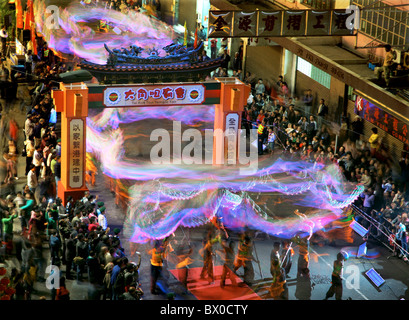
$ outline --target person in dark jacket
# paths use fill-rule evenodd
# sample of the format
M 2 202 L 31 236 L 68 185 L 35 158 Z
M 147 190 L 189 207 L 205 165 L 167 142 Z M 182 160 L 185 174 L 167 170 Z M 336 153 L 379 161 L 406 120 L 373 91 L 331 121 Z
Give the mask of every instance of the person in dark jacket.
M 66 249 L 65 253 L 66 267 L 66 279 L 72 279 L 71 270 L 73 266 L 73 261 L 76 256 L 76 233 L 71 233 L 70 237 L 66 240 Z
M 55 230 L 54 229 L 51 233 L 49 241 L 50 250 L 51 260 L 51 264 L 54 265 L 60 260 L 59 253 L 61 246 L 61 241 L 57 234 L 57 231 Z
M 78 260 L 76 261 L 77 269 L 77 281 L 82 281 L 82 278 L 87 257 L 88 257 L 89 252 L 88 248 L 88 244 L 84 235 L 85 234 L 79 233 L 77 238 L 76 249 L 76 257 L 74 257 Z
M 221 66 L 226 72 L 226 74 L 229 68 L 229 65 L 231 58 L 229 54 L 228 53 L 227 49 L 224 49 L 223 55 L 221 56 L 223 60 Z

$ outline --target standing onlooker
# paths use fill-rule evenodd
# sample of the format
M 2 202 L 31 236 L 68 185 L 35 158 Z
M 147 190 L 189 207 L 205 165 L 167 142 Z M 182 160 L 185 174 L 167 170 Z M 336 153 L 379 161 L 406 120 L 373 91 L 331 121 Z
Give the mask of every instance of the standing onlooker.
M 376 67 L 374 71 L 376 76 L 377 76 L 378 80 L 380 80 L 383 72 L 384 75 L 386 86 L 389 86 L 391 73 L 392 72 L 391 67 L 393 63 L 394 55 L 393 55 L 391 46 L 388 44 L 386 45 L 385 46 L 385 58 L 382 67 Z
M 34 139 L 32 138 L 24 141 L 26 153 L 26 160 L 25 175 L 27 176 L 30 170 L 30 168 L 33 162 L 33 158 L 35 150 L 34 143 Z
M 378 149 L 379 149 L 380 145 L 380 139 L 378 133 L 378 129 L 375 127 L 374 127 L 371 129 L 372 133 L 368 140 L 368 141 L 370 145 L 370 153 L 372 157 L 376 157 Z
M 305 115 L 307 118 L 311 115 L 312 107 L 313 95 L 312 97 L 311 89 L 309 89 L 304 92 L 304 96 L 302 97 L 302 101 L 304 105 L 304 109 Z
M 404 183 L 405 195 L 408 199 L 409 195 L 409 156 L 405 156 L 407 157 L 402 157 L 402 158 L 399 163 L 401 170 L 401 175 L 403 183 Z
M 119 296 L 117 295 L 117 291 L 115 287 L 115 284 L 120 273 L 123 272 L 124 272 L 124 268 L 125 268 L 128 262 L 128 259 L 125 257 L 119 259 L 117 264 L 113 267 L 111 274 L 110 285 L 112 289 L 111 301 L 112 300 L 119 300 Z
M 217 41 L 219 41 L 215 38 L 214 38 L 210 40 L 211 48 L 211 59 L 216 59 L 217 55 Z
M 306 132 L 308 139 L 312 139 L 315 135 L 317 131 L 318 128 L 317 123 L 314 118 L 315 117 L 311 115 L 309 118 L 309 124 L 308 122 Z
M 76 257 L 76 235 L 75 233 L 71 233 L 69 237 L 65 239 L 65 253 L 66 275 L 66 279 L 73 279 L 71 273 L 71 272 L 73 265 L 74 258 Z
M 105 214 L 106 209 L 104 208 L 106 207 L 101 207 L 100 209 L 99 207 L 100 214 L 98 216 L 98 223 L 102 228 L 104 231 L 106 230 L 108 226 L 107 221 Z
M 231 58 L 229 54 L 228 55 L 228 50 L 225 48 L 222 55 L 221 54 L 222 60 L 221 67 L 223 68 L 226 73 L 226 77 L 228 74 L 229 65 Z
M 268 141 L 269 149 L 271 154 L 274 154 L 274 149 L 275 145 L 276 135 L 273 129 L 273 128 L 270 127 L 268 130 L 269 132 L 268 137 Z
M 259 95 L 263 95 L 265 92 L 265 86 L 262 79 L 260 78 L 255 86 L 256 95 L 261 94 Z
M 30 190 L 34 195 L 35 193 L 35 191 L 38 185 L 38 181 L 36 171 L 36 167 L 32 164 L 31 163 L 30 170 L 27 175 L 27 184 Z
M 11 158 L 6 152 L 5 154 L 4 152 L 3 157 L 6 162 L 6 175 L 4 181 L 5 184 L 11 183 L 14 177 L 15 166 L 12 159 Z
M 1 222 L 2 222 L 3 232 L 3 241 L 7 243 L 13 239 L 13 220 L 18 217 L 16 216 L 18 215 L 13 212 L 11 215 L 8 211 L 6 211 L 4 217 Z
M 350 137 L 352 142 L 355 143 L 363 133 L 364 127 L 364 123 L 362 118 L 358 115 L 357 114 L 351 124 L 352 130 Z
M 364 211 L 366 213 L 367 217 L 369 217 L 371 216 L 371 212 L 375 204 L 375 196 L 373 192 L 372 188 L 368 188 L 368 189 L 365 193 L 363 205 Z M 366 218 L 365 221 L 367 221 Z
M 239 56 L 239 52 L 235 52 L 235 55 L 233 61 L 233 71 L 239 72 L 237 71 L 242 70 L 241 60 Z
M 86 260 L 88 256 L 89 252 L 88 248 L 88 244 L 84 235 L 85 234 L 79 233 L 77 237 L 76 250 L 76 257 L 77 271 L 77 281 L 82 281 L 83 274 L 85 267 Z
M 37 145 L 33 154 L 33 164 L 35 168 L 35 172 L 38 179 L 40 177 L 42 162 L 43 164 L 43 155 L 42 150 L 40 145 Z
M 29 114 L 26 119 L 25 121 L 25 125 L 24 129 L 25 137 L 26 140 L 33 139 L 34 141 L 34 129 L 35 125 L 33 121 L 34 117 L 32 114 Z
M 25 67 L 26 77 L 29 81 L 31 79 L 32 73 L 32 65 L 33 61 L 32 50 L 28 50 L 25 54 Z
M 317 120 L 318 130 L 320 130 L 322 126 L 322 123 L 328 113 L 328 107 L 325 103 L 325 101 L 324 99 L 320 99 L 320 103 L 318 107 L 317 114 Z
M 4 59 L 6 55 L 7 41 L 8 35 L 5 24 L 4 26 L 3 24 L 0 31 L 1 49 L 1 54 Z

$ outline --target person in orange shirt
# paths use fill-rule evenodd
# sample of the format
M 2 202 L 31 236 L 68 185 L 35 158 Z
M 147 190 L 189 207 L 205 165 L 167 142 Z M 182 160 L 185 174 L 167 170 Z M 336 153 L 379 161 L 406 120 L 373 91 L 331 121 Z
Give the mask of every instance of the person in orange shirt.
M 156 288 L 156 284 L 158 279 L 162 272 L 162 269 L 165 256 L 165 248 L 163 245 L 162 241 L 158 240 L 156 241 L 155 242 L 154 247 L 150 250 L 147 253 L 151 255 L 150 263 L 151 261 L 151 293 L 153 294 L 157 294 Z
M 86 155 L 86 182 L 92 186 L 95 186 L 95 177 L 97 173 L 97 169 L 92 158 L 92 156 L 91 154 L 87 152 Z
M 265 110 L 261 109 L 259 114 L 257 118 L 257 121 L 261 123 L 262 123 L 263 119 L 264 121 L 265 115 L 264 111 Z

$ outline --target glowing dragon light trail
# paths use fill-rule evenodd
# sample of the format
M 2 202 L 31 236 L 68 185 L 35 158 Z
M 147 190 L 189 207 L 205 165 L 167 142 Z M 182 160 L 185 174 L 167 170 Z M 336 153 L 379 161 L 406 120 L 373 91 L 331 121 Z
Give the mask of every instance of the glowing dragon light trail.
M 46 7 L 45 0 L 35 1 L 35 21 L 37 29 L 48 43 L 50 48 L 54 48 L 63 54 L 70 54 L 93 63 L 105 65 L 108 55 L 104 49 L 104 43 L 111 48 L 129 47 L 131 45 L 135 45 L 146 49 L 161 48 L 173 42 L 174 34 L 174 28 L 156 19 L 152 18 L 145 14 L 134 11 L 124 14 L 115 10 L 106 9 L 102 7 L 85 7 L 79 3 L 73 3 L 63 10 L 60 7 L 58 21 L 58 28 L 50 28 L 47 23 Z M 94 31 L 90 26 L 97 24 L 101 19 L 122 31 L 118 34 L 113 32 L 106 33 Z M 158 54 L 163 55 L 166 53 L 160 50 Z M 141 56 L 147 55 L 146 51 Z
M 95 154 L 102 164 L 102 169 L 105 174 L 116 179 L 131 179 L 146 182 L 141 185 L 136 185 L 129 189 L 130 202 L 124 227 L 124 234 L 133 242 L 144 242 L 154 239 L 161 239 L 173 233 L 179 226 L 194 227 L 205 224 L 215 216 L 223 221 L 224 226 L 237 231 L 245 227 L 255 229 L 284 238 L 290 238 L 302 229 L 306 237 L 339 218 L 343 208 L 351 203 L 363 191 L 363 187 L 358 185 L 348 192 L 346 187 L 342 187 L 339 172 L 335 166 L 325 167 L 303 162 L 291 162 L 279 160 L 259 170 L 252 176 L 239 176 L 237 168 L 228 167 L 219 169 L 213 167 L 187 166 L 155 166 L 147 162 L 139 163 L 126 159 L 123 145 L 126 138 L 119 125 L 158 116 L 152 109 L 142 110 L 130 108 L 126 111 L 105 109 L 100 115 L 88 119 L 87 151 Z M 305 224 L 307 215 L 303 215 L 304 219 L 294 216 L 281 219 L 273 219 L 251 198 L 251 193 L 270 193 L 275 192 L 288 196 L 298 196 L 295 205 L 320 208 L 316 213 L 308 215 L 308 225 Z M 175 120 L 176 115 L 181 119 L 185 118 L 188 123 L 194 126 L 198 122 L 211 122 L 214 116 L 206 117 L 207 113 L 205 108 L 195 107 L 195 117 L 182 117 L 178 114 L 183 108 L 185 116 L 190 114 L 185 107 L 172 107 L 172 111 L 160 109 L 162 119 Z
M 325 167 L 303 162 L 288 162 L 280 160 L 261 169 L 251 176 L 240 176 L 237 168 L 229 167 L 219 169 L 209 166 L 160 166 L 145 162 L 138 162 L 127 159 L 124 144 L 129 137 L 124 135 L 121 124 L 132 123 L 150 118 L 174 120 L 183 119 L 184 123 L 194 127 L 199 123 L 211 123 L 214 118 L 214 107 L 185 107 L 122 109 L 105 109 L 100 115 L 87 119 L 87 152 L 91 152 L 100 162 L 104 174 L 115 179 L 139 180 L 146 183 L 133 186 L 129 191 L 131 201 L 124 225 L 124 232 L 132 242 L 143 242 L 153 239 L 161 239 L 173 233 L 179 226 L 194 227 L 202 225 L 215 217 L 221 219 L 226 227 L 233 229 L 251 228 L 282 237 L 291 237 L 300 230 L 305 221 L 293 216 L 278 220 L 270 218 L 252 198 L 251 193 L 267 193 L 274 192 L 297 199 L 297 205 L 309 206 L 313 205 L 320 209 L 317 213 L 309 214 L 308 218 L 314 231 L 336 219 L 341 209 L 352 202 L 362 191 L 363 187 L 358 186 L 349 191 L 342 185 L 339 173 L 335 168 L 327 171 Z M 50 47 L 93 63 L 106 64 L 107 53 L 101 49 L 104 43 L 113 48 L 135 45 L 145 48 L 161 48 L 173 41 L 173 29 L 165 24 L 141 14 L 134 13 L 125 15 L 117 11 L 100 8 L 86 10 L 79 4 L 74 4 L 60 12 L 59 29 L 50 29 L 46 27 L 44 14 L 36 14 L 36 24 L 39 32 L 43 34 Z M 121 30 L 121 34 L 112 33 L 97 33 L 88 25 L 103 19 Z M 37 1 L 36 12 L 45 12 L 45 1 Z M 278 177 L 286 173 L 287 178 Z

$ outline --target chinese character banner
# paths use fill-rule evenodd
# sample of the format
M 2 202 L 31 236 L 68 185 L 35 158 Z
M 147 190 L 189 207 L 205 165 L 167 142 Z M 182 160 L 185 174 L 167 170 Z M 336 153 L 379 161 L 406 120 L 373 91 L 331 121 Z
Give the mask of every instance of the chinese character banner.
M 353 35 L 354 33 L 354 29 L 349 29 L 348 24 L 349 26 L 349 22 L 348 22 L 351 18 L 351 13 L 346 13 L 345 11 L 339 10 L 335 10 L 333 11 L 332 12 L 332 18 L 331 35 Z
M 281 36 L 282 15 L 282 11 L 280 11 L 270 12 L 260 11 L 259 15 L 258 30 L 258 36 L 267 37 Z
M 329 35 L 330 30 L 331 12 L 329 11 L 310 11 L 308 12 L 307 29 L 307 35 Z
M 252 12 L 248 13 L 244 12 L 234 12 L 233 18 L 234 24 L 233 32 L 233 36 L 238 37 L 253 37 L 257 35 L 257 12 Z
M 232 28 L 232 16 L 233 16 L 232 12 L 219 12 L 209 11 L 208 35 L 209 38 L 222 38 L 231 36 Z
M 303 36 L 305 35 L 306 23 L 306 11 L 285 11 L 284 14 L 282 26 L 282 35 L 285 36 Z
M 205 87 L 200 84 L 166 84 L 164 85 L 157 85 L 122 87 L 110 87 L 104 90 L 104 105 L 107 107 L 118 107 L 141 106 L 180 105 L 202 104 L 205 99 Z
M 208 38 L 245 37 L 251 38 L 256 37 L 277 37 L 300 36 L 330 36 L 334 35 L 349 36 L 356 34 L 353 25 L 355 12 L 349 13 L 344 10 L 275 10 L 273 11 L 257 10 L 253 12 L 233 11 L 214 11 L 209 11 L 209 29 Z

